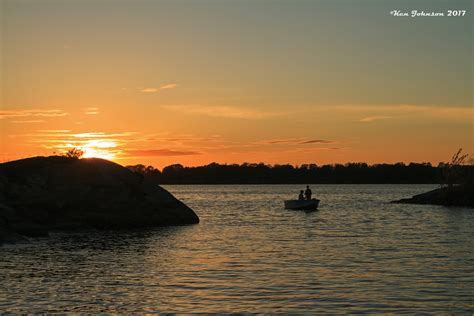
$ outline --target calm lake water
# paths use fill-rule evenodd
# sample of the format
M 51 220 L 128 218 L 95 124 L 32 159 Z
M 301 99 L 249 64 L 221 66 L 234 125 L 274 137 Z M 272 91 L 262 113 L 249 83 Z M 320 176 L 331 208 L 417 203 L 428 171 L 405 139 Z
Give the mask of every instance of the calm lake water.
M 266 185 L 202 186 L 164 186 L 197 212 L 201 220 L 199 225 L 155 229 L 143 232 L 94 232 L 70 234 L 54 234 L 49 238 L 34 239 L 29 244 L 0 246 L 0 312 L 141 312 L 211 312 L 354 313 L 453 312 L 474 313 L 474 209 L 388 204 L 390 200 L 406 197 L 432 189 L 434 185 L 313 185 L 312 190 L 321 201 L 318 212 L 288 211 L 283 209 L 283 200 L 295 197 L 303 185 Z

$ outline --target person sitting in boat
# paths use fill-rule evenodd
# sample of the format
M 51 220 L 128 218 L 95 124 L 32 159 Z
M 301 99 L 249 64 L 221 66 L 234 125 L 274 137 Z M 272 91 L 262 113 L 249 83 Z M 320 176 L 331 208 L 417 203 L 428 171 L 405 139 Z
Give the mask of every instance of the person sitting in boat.
M 302 189 L 299 194 L 298 200 L 304 200 L 305 199 L 304 195 L 304 191 Z
M 311 200 L 312 192 L 310 188 L 309 189 L 309 184 L 308 186 L 307 184 L 306 189 L 304 193 L 306 200 Z

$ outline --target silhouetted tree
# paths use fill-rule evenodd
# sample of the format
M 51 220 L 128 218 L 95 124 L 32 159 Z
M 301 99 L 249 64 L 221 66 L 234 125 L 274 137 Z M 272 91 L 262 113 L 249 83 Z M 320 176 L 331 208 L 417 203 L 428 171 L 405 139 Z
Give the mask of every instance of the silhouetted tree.
M 144 179 L 163 184 L 276 184 L 293 183 L 297 184 L 318 183 L 429 183 L 438 183 L 442 177 L 445 163 L 434 167 L 429 163 L 411 163 L 407 165 L 403 163 L 370 165 L 359 162 L 318 166 L 315 164 L 306 164 L 299 166 L 294 166 L 287 164 L 270 165 L 262 163 L 225 164 L 211 163 L 207 165 L 195 167 L 185 167 L 179 163 L 165 167 L 162 172 L 151 166 L 140 165 L 128 166 L 131 170 L 143 175 Z M 459 171 L 462 175 L 474 173 L 474 167 L 457 163 L 461 155 L 450 164 L 459 166 Z
M 137 164 L 139 165 L 134 165 L 126 166 L 127 168 L 136 173 L 142 176 L 145 181 L 148 181 L 156 183 L 160 183 L 161 181 L 161 175 L 162 173 L 157 169 L 152 166 L 146 166 L 142 164 Z
M 84 155 L 85 151 L 79 148 L 73 148 L 71 149 L 70 149 L 63 154 L 63 156 L 73 159 L 80 159 Z
M 463 184 L 467 182 L 471 178 L 469 172 L 468 168 L 463 168 L 463 164 L 464 165 L 468 159 L 469 154 L 462 154 L 462 147 L 452 156 L 451 161 L 442 165 L 442 171 L 443 177 L 441 185 L 445 185 L 451 188 L 455 184 Z

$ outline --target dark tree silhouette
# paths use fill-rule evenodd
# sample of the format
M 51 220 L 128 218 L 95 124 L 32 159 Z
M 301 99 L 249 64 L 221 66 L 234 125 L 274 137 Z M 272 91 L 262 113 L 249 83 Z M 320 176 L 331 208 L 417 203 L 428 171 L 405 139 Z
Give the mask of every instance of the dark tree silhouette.
M 372 183 L 439 183 L 443 177 L 444 163 L 435 167 L 428 163 L 411 163 L 407 165 L 403 163 L 370 165 L 358 162 L 356 163 L 338 164 L 318 166 L 314 164 L 306 164 L 299 166 L 293 166 L 288 164 L 280 165 L 270 165 L 262 163 L 224 164 L 212 163 L 208 165 L 195 167 L 186 167 L 180 164 L 176 164 L 165 167 L 161 173 L 153 167 L 143 165 L 127 166 L 132 170 L 143 175 L 147 179 L 162 184 L 292 184 L 318 183 L 322 184 L 341 183 L 355 184 Z M 461 173 L 472 173 L 474 166 L 462 165 L 458 167 Z
M 468 182 L 472 181 L 472 174 L 468 168 L 463 167 L 468 160 L 468 154 L 462 154 L 462 147 L 452 156 L 451 161 L 442 165 L 442 181 L 441 185 L 451 187 L 455 184 L 464 184 Z
M 161 175 L 162 173 L 157 169 L 152 166 L 146 166 L 142 164 L 137 164 L 139 165 L 127 166 L 127 168 L 136 173 L 142 176 L 144 180 L 159 183 L 161 179 Z
M 71 148 L 62 155 L 68 158 L 75 159 L 80 159 L 84 155 L 85 151 L 79 148 Z

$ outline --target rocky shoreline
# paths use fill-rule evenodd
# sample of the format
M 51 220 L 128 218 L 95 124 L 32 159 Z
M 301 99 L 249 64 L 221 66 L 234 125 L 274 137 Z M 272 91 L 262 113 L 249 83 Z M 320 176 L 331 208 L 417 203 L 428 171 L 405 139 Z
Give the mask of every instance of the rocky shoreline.
M 15 242 L 30 237 L 48 236 L 49 232 L 54 230 L 65 231 L 76 231 L 80 229 L 124 229 L 193 224 L 198 223 L 199 219 L 195 212 L 164 189 L 155 183 L 148 182 L 140 175 L 118 164 L 98 158 L 80 159 L 57 156 L 29 158 L 0 164 L 0 243 Z
M 416 195 L 412 197 L 393 201 L 390 203 L 413 204 L 430 204 L 435 205 L 450 206 L 469 207 L 474 208 L 474 185 L 455 185 L 457 186 L 445 187 L 439 188 L 422 194 Z

